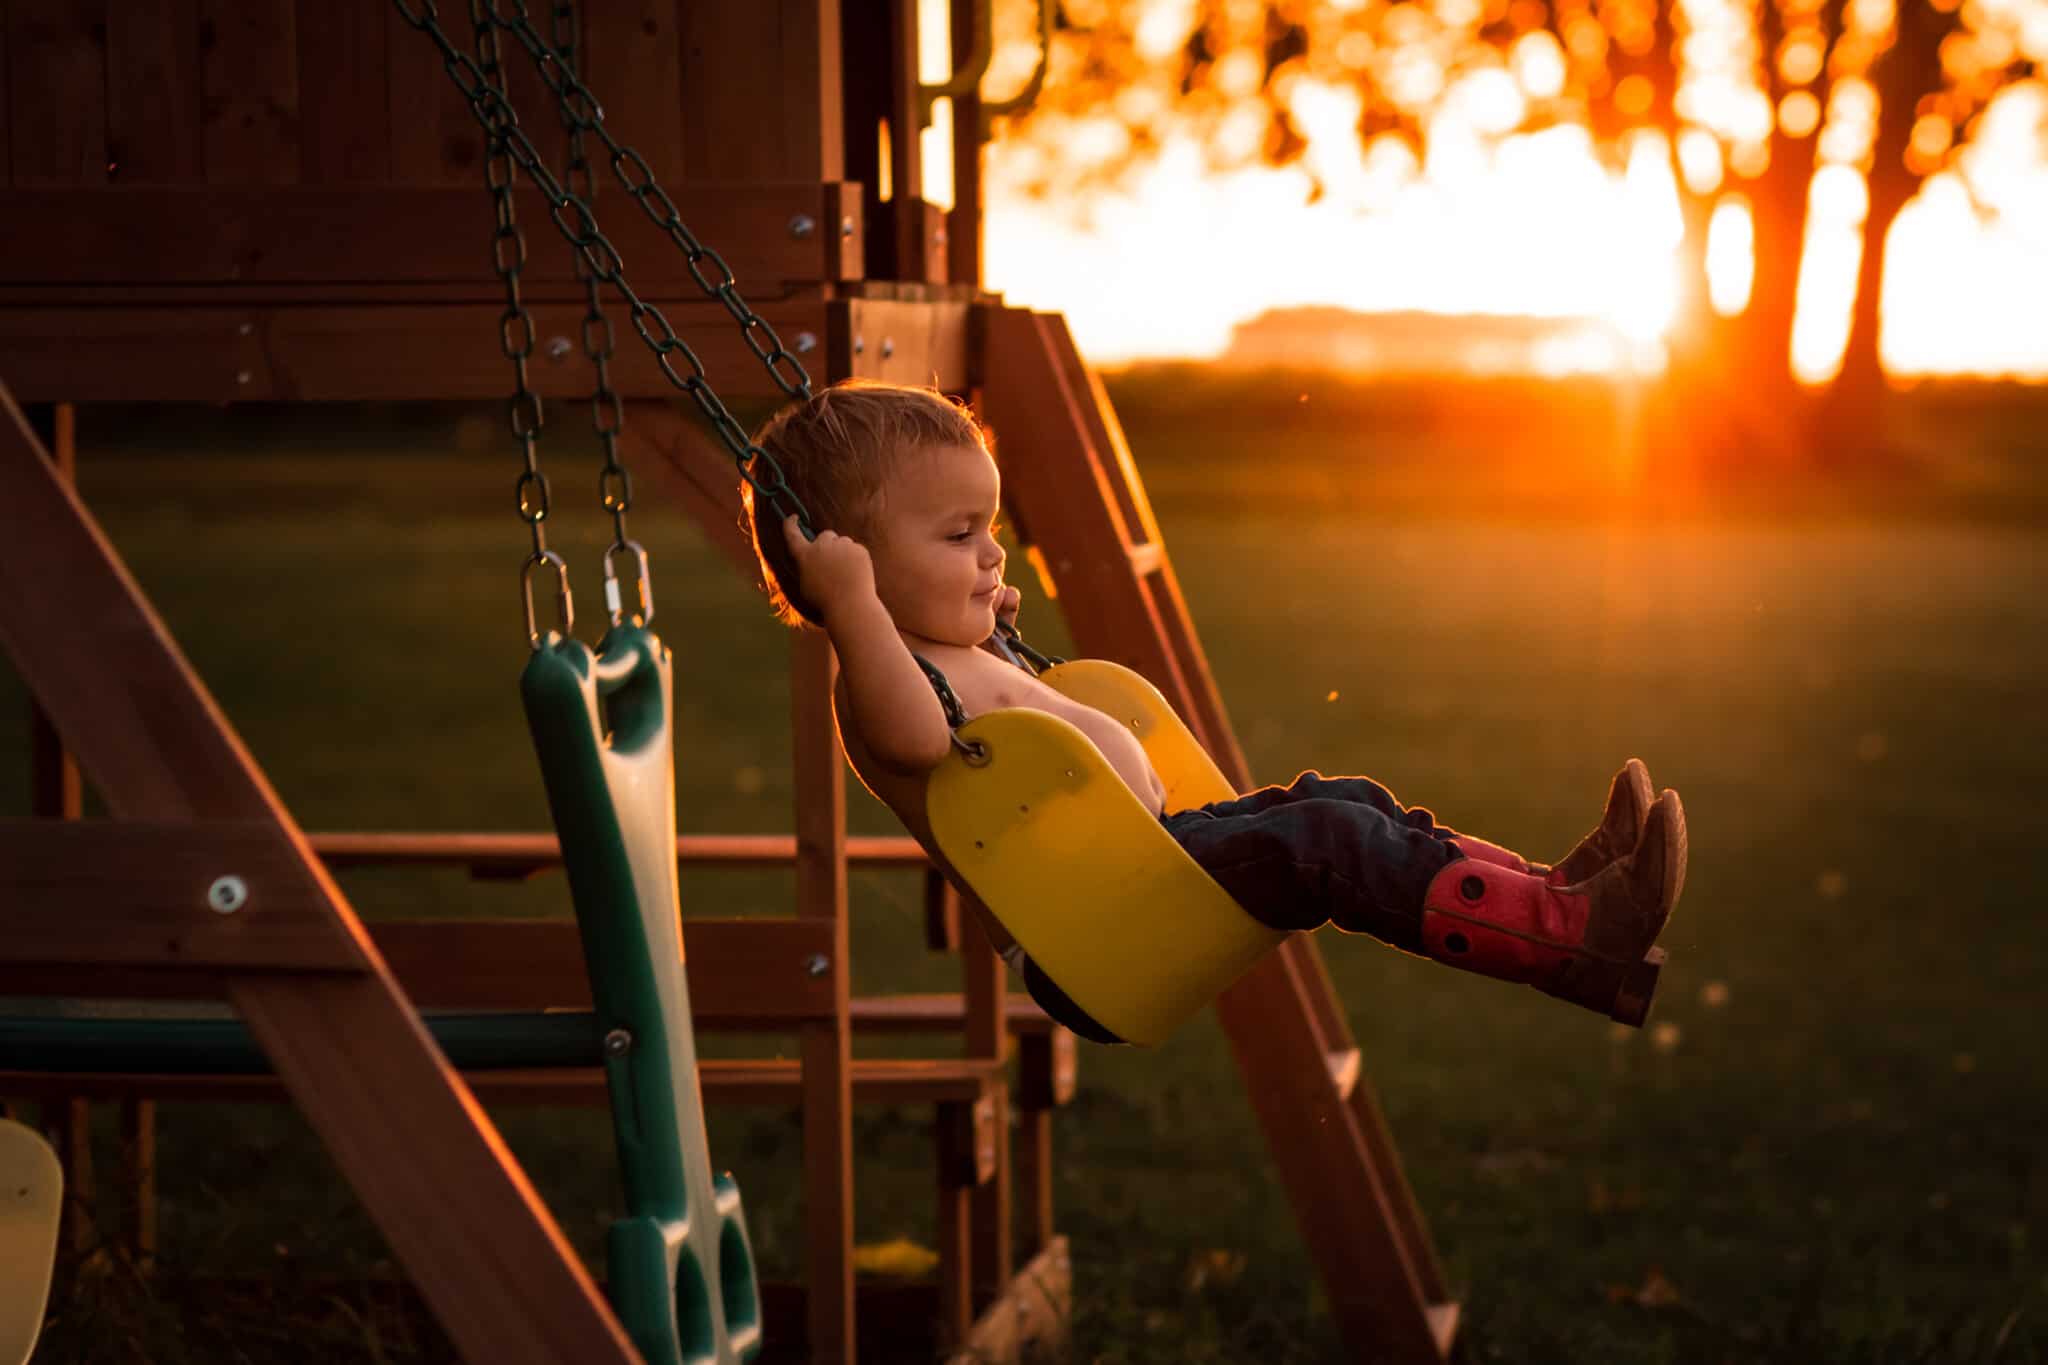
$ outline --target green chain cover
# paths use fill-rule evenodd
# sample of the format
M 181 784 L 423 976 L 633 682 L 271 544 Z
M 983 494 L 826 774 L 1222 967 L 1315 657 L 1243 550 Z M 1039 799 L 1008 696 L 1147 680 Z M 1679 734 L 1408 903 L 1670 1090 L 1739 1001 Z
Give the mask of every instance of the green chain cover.
M 610 1290 L 615 1308 L 649 1365 L 731 1365 L 757 1354 L 761 1341 L 759 1291 L 736 1184 L 710 1170 L 683 958 L 675 862 L 671 654 L 656 635 L 636 624 L 611 628 L 594 656 L 582 643 L 550 635 L 522 673 L 521 690 L 563 852 L 605 1048 L 604 1058 L 628 1216 L 612 1224 L 608 1249 Z

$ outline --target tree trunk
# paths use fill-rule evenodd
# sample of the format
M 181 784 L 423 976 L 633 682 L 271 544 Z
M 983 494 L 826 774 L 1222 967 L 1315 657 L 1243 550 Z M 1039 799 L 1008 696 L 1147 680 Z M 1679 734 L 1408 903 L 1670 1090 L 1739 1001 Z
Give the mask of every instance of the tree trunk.
M 1823 455 L 1831 460 L 1867 459 L 1882 450 L 1887 388 L 1879 358 L 1881 292 L 1887 237 L 1901 210 L 1918 190 L 1920 180 L 1906 165 L 1906 155 L 1920 95 L 1940 88 L 1939 44 L 1954 22 L 1921 0 L 1901 0 L 1897 41 L 1879 60 L 1874 77 L 1880 93 L 1880 111 L 1869 182 L 1869 202 L 1851 324 L 1841 372 L 1830 387 L 1818 419 L 1816 441 Z

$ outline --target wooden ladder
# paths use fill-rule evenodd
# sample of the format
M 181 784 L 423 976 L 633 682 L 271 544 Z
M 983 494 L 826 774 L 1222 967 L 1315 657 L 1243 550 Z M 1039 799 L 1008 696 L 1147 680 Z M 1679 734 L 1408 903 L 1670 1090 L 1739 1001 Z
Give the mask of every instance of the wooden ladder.
M 1007 504 L 1020 540 L 1032 548 L 1082 653 L 1123 663 L 1154 681 L 1241 791 L 1252 782 L 1203 654 L 1119 422 L 1097 377 L 1085 365 L 1062 315 L 983 306 L 979 373 L 983 411 L 996 435 Z M 1448 1299 L 1441 1268 L 1321 956 L 1308 935 L 1294 935 L 1218 999 L 1217 1008 L 1311 1255 L 1319 1268 L 1341 1336 L 1355 1358 L 1410 1362 L 1447 1360 L 1456 1338 L 1459 1307 Z

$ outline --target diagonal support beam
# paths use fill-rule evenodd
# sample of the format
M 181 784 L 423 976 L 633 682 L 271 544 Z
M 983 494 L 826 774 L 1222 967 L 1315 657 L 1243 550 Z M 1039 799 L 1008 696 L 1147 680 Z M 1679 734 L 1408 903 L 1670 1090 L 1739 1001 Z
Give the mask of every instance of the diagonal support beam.
M 1452 1353 L 1458 1320 L 1433 1249 L 1314 941 L 1296 934 L 1219 997 L 1216 1008 L 1343 1338 L 1358 1358 L 1436 1365 Z M 1024 538 L 1043 555 L 1079 650 L 1123 663 L 1152 679 L 1241 791 L 1251 781 L 1189 616 L 1124 435 L 1099 381 L 1087 368 L 1061 316 L 1020 309 L 982 309 L 984 410 L 997 435 L 1006 499 Z
M 464 1356 L 489 1362 L 635 1362 L 639 1357 L 479 1103 L 438 1051 L 350 907 L 87 510 L 58 478 L 5 386 L 0 384 L 0 539 L 14 563 L 35 565 L 41 590 L 0 593 L 0 642 L 117 818 L 158 822 L 257 821 L 274 829 L 325 908 L 327 947 L 361 964 L 355 972 L 310 974 L 248 969 L 229 974 L 227 994 Z M 0 958 L 15 958 L 7 934 L 0 931 Z

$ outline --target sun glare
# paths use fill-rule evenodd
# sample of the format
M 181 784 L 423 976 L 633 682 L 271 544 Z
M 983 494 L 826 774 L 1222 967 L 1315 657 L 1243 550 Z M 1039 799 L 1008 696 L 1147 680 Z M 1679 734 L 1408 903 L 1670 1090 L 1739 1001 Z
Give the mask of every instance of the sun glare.
M 1380 39 L 1335 52 L 1341 67 L 1369 67 L 1388 96 L 1426 125 L 1421 157 L 1391 133 L 1361 138 L 1362 96 L 1354 81 L 1290 72 L 1283 101 L 1302 155 L 1285 167 L 1261 164 L 1266 118 L 1236 109 L 1201 132 L 1162 99 L 1118 96 L 1116 111 L 1054 113 L 989 147 L 985 277 L 1017 303 L 1065 310 L 1088 352 L 1102 362 L 1220 356 L 1238 325 L 1270 310 L 1309 307 L 1585 320 L 1592 327 L 1568 357 L 1528 358 L 1531 369 L 1657 369 L 1680 302 L 1681 190 L 1718 197 L 1705 227 L 1709 304 L 1724 317 L 1746 308 L 1754 279 L 1752 210 L 1740 187 L 1767 165 L 1774 133 L 1816 138 L 1817 164 L 1797 289 L 1793 368 L 1812 383 L 1840 367 L 1858 275 L 1878 94 L 1859 69 L 1825 70 L 1818 38 L 1798 28 L 1768 60 L 1798 88 L 1776 105 L 1761 93 L 1753 11 L 1739 0 L 1678 0 L 1686 37 L 1677 111 L 1687 126 L 1675 144 L 1658 130 L 1637 130 L 1604 157 L 1586 128 L 1572 124 L 1517 131 L 1536 102 L 1555 99 L 1601 24 L 1530 29 L 1491 66 L 1453 68 L 1434 43 L 1448 0 L 1391 6 Z M 1969 126 L 1968 140 L 1893 224 L 1881 300 L 1881 357 L 1896 376 L 1958 372 L 2048 379 L 2048 214 L 2048 84 L 2035 78 L 2007 85 Z M 1033 196 L 1024 186 L 1073 183 L 1084 168 L 1129 151 L 1133 121 L 1146 127 L 1153 146 L 1118 179 L 1067 198 Z M 1147 8 L 1136 41 L 1165 61 L 1194 21 L 1189 0 L 1167 0 Z M 1965 0 L 2009 18 L 2023 48 L 2048 47 L 2045 0 Z M 1914 127 L 1912 156 L 1936 165 L 1962 135 L 1945 119 Z M 1892 22 L 1893 0 L 1852 0 L 1849 22 L 1881 34 Z M 926 194 L 950 200 L 950 168 L 933 127 Z M 1257 88 L 1249 67 L 1216 79 Z M 943 76 L 943 46 L 923 63 Z

